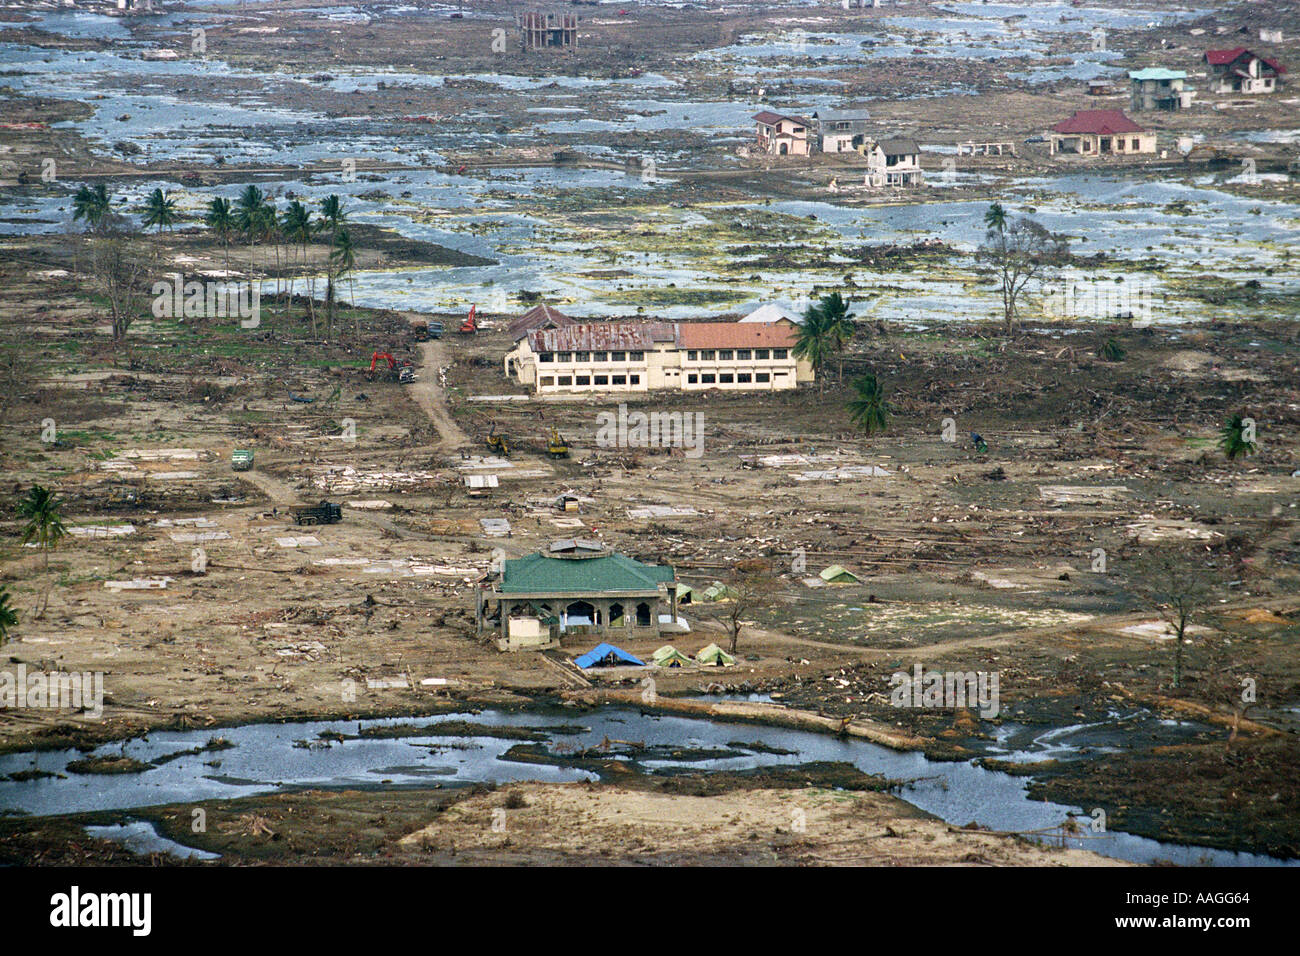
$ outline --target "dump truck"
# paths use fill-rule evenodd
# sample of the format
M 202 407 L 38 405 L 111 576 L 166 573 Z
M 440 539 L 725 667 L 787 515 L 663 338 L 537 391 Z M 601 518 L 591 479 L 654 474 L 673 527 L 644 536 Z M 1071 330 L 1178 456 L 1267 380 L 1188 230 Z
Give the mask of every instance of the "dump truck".
M 318 505 L 293 510 L 292 514 L 295 521 L 298 525 L 312 525 L 337 523 L 342 520 L 341 505 L 322 500 Z
M 252 450 L 240 449 L 235 449 L 231 455 L 231 466 L 233 471 L 244 471 L 251 470 L 254 465 L 254 453 Z
M 427 324 L 427 335 L 429 339 L 438 340 L 442 338 L 445 330 L 444 324 L 440 321 L 429 321 Z

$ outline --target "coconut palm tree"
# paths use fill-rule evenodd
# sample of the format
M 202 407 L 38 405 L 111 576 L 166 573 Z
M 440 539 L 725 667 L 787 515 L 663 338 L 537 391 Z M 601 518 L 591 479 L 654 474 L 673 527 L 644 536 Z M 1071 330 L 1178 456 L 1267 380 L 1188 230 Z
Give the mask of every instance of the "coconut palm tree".
M 302 261 L 306 263 L 306 253 L 307 245 L 315 230 L 310 211 L 299 200 L 292 200 L 282 217 L 281 227 L 288 243 L 299 245 Z M 293 295 L 294 277 L 291 271 L 289 281 L 289 301 L 292 305 Z M 314 310 L 312 310 L 313 336 L 315 333 L 315 325 Z
M 1249 433 L 1246 421 L 1240 414 L 1234 414 L 1225 424 L 1220 431 L 1220 446 L 1229 460 L 1234 460 L 1240 456 L 1249 456 L 1258 452 L 1258 446 L 1253 437 L 1253 424 Z
M 21 543 L 25 545 L 36 540 L 40 545 L 44 554 L 44 565 L 48 568 L 48 553 L 67 532 L 62 522 L 60 511 L 61 503 L 54 493 L 38 485 L 33 485 L 26 496 L 18 501 L 18 514 L 29 522 L 24 529 Z
M 856 395 L 847 405 L 850 415 L 850 420 L 868 435 L 885 430 L 890 406 L 885 402 L 883 389 L 873 374 L 868 373 L 857 378 L 852 382 Z
M 355 309 L 355 303 L 352 297 L 352 283 L 351 276 L 355 267 L 355 261 L 354 248 L 348 232 L 346 228 L 340 228 L 335 236 L 333 248 L 330 253 L 331 272 L 340 280 L 348 276 L 350 291 L 350 297 L 354 311 L 354 330 L 359 336 L 359 321 L 356 316 Z
M 102 231 L 110 221 L 111 199 L 104 183 L 92 187 L 83 184 L 73 196 L 73 222 L 84 219 L 89 230 L 97 232 Z
M 829 335 L 831 347 L 838 360 L 838 381 L 843 381 L 843 353 L 846 345 L 853 335 L 856 327 L 846 301 L 837 290 L 821 298 L 817 308 L 829 326 Z
M 327 289 L 326 298 L 328 331 L 332 336 L 334 321 L 335 276 L 332 267 L 334 259 L 333 254 L 339 232 L 344 227 L 346 220 L 346 213 L 338 196 L 332 193 L 321 201 L 321 215 L 323 222 L 323 229 L 328 230 L 330 234 L 329 245 L 331 252 L 327 274 Z
M 830 357 L 835 353 L 838 336 L 834 323 L 818 306 L 811 306 L 806 310 L 804 323 L 800 326 L 792 352 L 795 357 L 809 361 L 817 377 L 819 389 L 824 388 L 823 370 Z
M 176 202 L 160 188 L 156 188 L 146 200 L 143 209 L 144 214 L 143 223 L 145 227 L 157 226 L 160 234 L 164 226 L 170 230 L 176 220 Z
M 259 218 L 265 202 L 265 196 L 259 188 L 250 183 L 241 193 L 234 203 L 234 218 L 236 227 L 242 232 L 252 248 L 250 255 L 250 272 L 256 269 L 255 249 L 259 231 Z
M 213 230 L 222 242 L 225 258 L 225 271 L 228 278 L 230 273 L 229 250 L 230 234 L 237 228 L 230 201 L 222 197 L 215 197 L 210 202 L 205 218 L 206 225 Z
M 984 221 L 987 229 L 991 231 L 1004 232 L 1007 221 L 1007 214 L 1001 203 L 995 202 L 987 210 L 984 217 Z
M 9 631 L 18 625 L 18 615 L 16 609 L 10 604 L 11 596 L 7 589 L 0 589 L 0 646 L 7 642 Z

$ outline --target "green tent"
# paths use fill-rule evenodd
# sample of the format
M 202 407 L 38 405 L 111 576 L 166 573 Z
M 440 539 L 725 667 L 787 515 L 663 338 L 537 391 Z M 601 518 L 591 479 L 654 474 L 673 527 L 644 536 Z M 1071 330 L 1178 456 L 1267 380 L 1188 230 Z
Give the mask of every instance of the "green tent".
M 860 579 L 856 576 L 840 565 L 833 565 L 820 572 L 819 576 L 825 581 L 829 583 L 844 584 L 859 583 Z
M 690 586 L 679 582 L 676 586 L 676 595 L 678 604 L 681 605 L 692 603 L 694 592 Z
M 691 659 L 671 645 L 665 645 L 654 652 L 653 659 L 654 664 L 661 667 L 680 667 L 692 663 Z
M 716 581 L 702 593 L 706 601 L 719 601 L 728 599 L 731 595 L 730 589 L 720 581 Z
M 716 666 L 731 666 L 736 662 L 736 658 L 724 651 L 714 642 L 699 650 L 695 657 L 697 663 Z

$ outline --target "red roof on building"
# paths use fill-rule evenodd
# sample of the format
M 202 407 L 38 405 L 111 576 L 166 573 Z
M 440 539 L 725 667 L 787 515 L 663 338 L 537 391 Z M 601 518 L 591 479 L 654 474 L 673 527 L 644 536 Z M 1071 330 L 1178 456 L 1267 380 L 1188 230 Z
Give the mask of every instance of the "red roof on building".
M 1086 134 L 1111 135 L 1135 132 L 1144 132 L 1143 128 L 1131 120 L 1120 110 L 1082 110 L 1074 112 L 1073 116 L 1053 127 L 1054 132 L 1068 134 Z
M 524 335 L 537 329 L 551 327 L 564 327 L 577 324 L 576 320 L 564 314 L 547 304 L 543 303 L 538 305 L 512 320 L 508 328 L 512 341 L 516 341 Z
M 712 323 L 679 323 L 677 327 L 677 344 L 679 348 L 698 349 L 737 348 L 788 348 L 793 346 L 797 337 L 796 329 L 788 323 L 762 323 L 716 322 Z
M 1230 49 L 1210 50 L 1206 51 L 1205 58 L 1208 64 L 1214 66 L 1220 66 L 1229 65 L 1244 57 L 1258 59 L 1278 73 L 1287 73 L 1286 68 L 1273 59 L 1259 56 L 1244 46 Z

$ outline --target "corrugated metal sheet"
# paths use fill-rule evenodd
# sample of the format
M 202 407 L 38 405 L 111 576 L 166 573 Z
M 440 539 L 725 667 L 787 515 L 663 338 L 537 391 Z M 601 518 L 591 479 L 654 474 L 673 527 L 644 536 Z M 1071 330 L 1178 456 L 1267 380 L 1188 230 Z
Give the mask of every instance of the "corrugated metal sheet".
M 559 329 L 540 330 L 529 333 L 529 343 L 534 352 L 632 350 L 643 351 L 652 349 L 655 342 L 674 341 L 675 331 L 672 323 L 648 322 L 616 322 L 612 323 L 586 323 Z
M 510 322 L 508 329 L 512 341 L 516 341 L 527 333 L 547 326 L 566 327 L 577 324 L 577 320 L 544 303 L 536 306 L 519 316 Z

